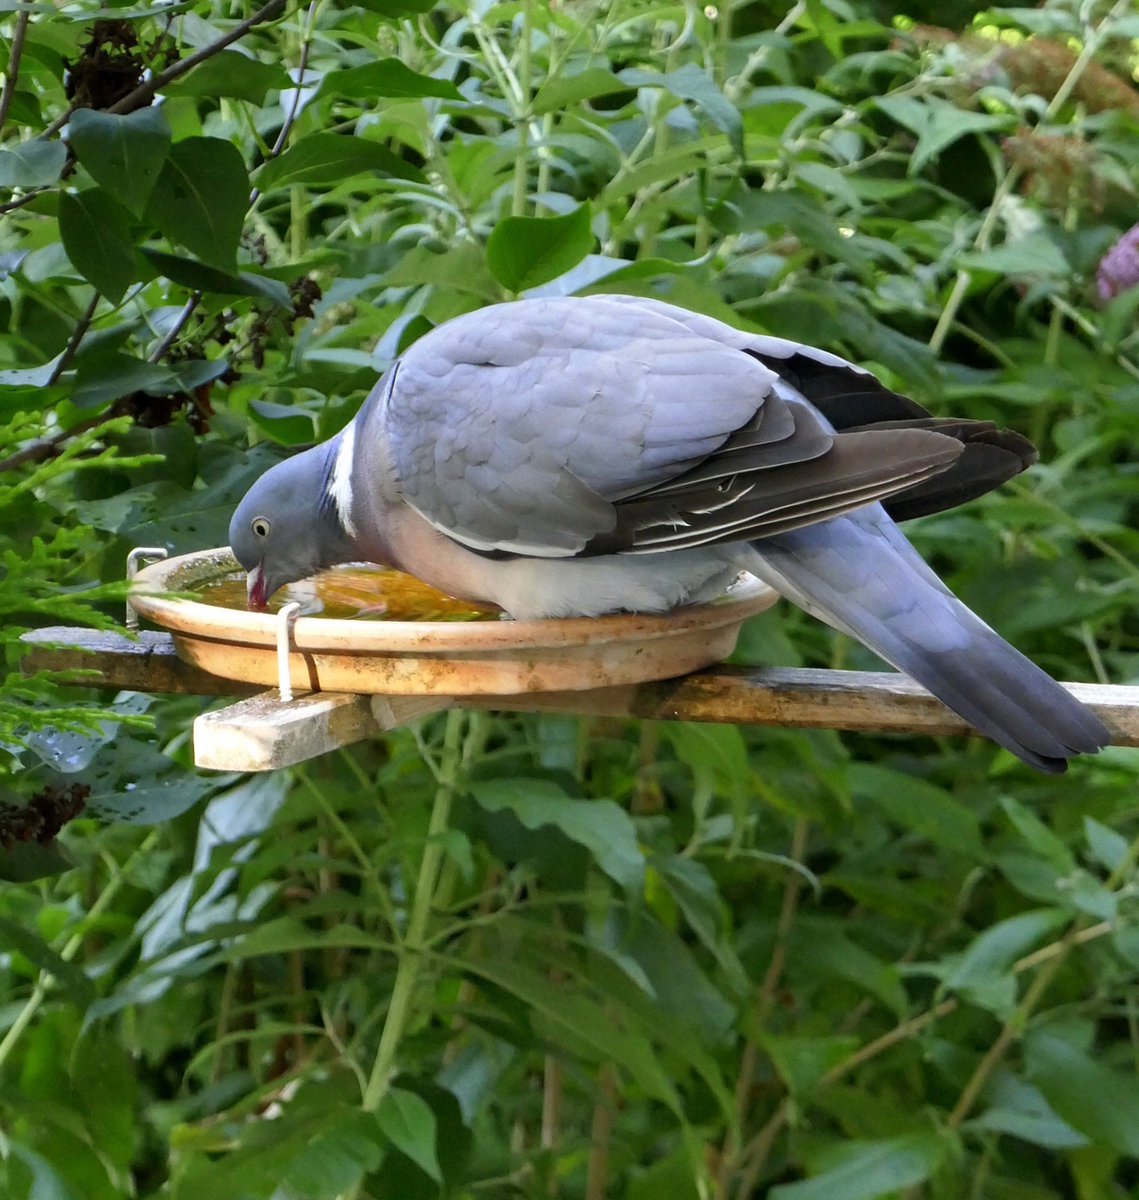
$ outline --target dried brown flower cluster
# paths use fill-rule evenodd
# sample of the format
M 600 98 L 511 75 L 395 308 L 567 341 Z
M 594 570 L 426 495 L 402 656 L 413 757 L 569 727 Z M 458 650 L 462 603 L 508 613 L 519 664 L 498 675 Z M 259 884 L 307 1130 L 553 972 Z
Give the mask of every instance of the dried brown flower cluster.
M 65 787 L 49 786 L 38 793 L 24 806 L 0 801 L 0 846 L 9 851 L 19 842 L 36 842 L 41 845 L 47 845 L 56 837 L 64 825 L 81 814 L 91 790 L 89 785 L 74 783 Z
M 1035 37 L 1002 49 L 999 60 L 1014 90 L 1032 92 L 1049 100 L 1054 97 L 1076 62 L 1077 53 L 1065 45 L 1047 38 Z M 1093 113 L 1117 109 L 1139 110 L 1139 92 L 1105 66 L 1093 60 L 1083 70 L 1072 94 L 1072 99 Z
M 1024 172 L 1023 192 L 1034 195 L 1043 206 L 1062 212 L 1072 208 L 1093 213 L 1100 213 L 1104 207 L 1106 188 L 1102 176 L 1097 175 L 1095 169 L 1100 154 L 1092 144 L 1078 137 L 1040 134 L 1023 126 L 1017 133 L 1004 139 L 1002 149 L 1007 162 Z

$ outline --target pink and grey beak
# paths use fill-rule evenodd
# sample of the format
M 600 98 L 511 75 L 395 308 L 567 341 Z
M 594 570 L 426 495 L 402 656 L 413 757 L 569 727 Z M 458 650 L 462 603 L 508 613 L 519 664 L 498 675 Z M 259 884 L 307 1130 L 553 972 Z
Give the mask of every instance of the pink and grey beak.
M 262 563 L 259 563 L 247 573 L 247 609 L 254 611 L 265 611 L 268 606 L 269 595 L 267 588 L 267 581 Z

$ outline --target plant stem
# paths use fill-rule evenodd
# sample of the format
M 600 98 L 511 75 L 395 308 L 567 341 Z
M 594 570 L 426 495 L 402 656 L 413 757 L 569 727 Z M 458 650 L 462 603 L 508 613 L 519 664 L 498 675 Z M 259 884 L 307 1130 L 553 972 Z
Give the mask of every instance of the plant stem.
M 257 25 L 273 19 L 285 6 L 286 0 L 271 0 L 266 4 L 223 36 L 151 78 L 110 107 L 106 111 L 113 114 L 128 113 L 149 105 L 157 93 L 162 90 L 171 82 L 241 38 Z
M 1036 128 L 1046 126 L 1056 115 L 1074 90 L 1103 39 L 1117 18 L 1132 7 L 1133 0 L 1119 0 L 1096 28 L 1089 30 L 1082 51 L 1055 93 Z M 971 270 L 960 268 L 929 343 L 934 353 L 940 353 L 973 278 Z M 999 183 L 974 241 L 974 250 L 983 252 L 988 249 L 1003 202 L 1021 178 L 1024 170 L 1015 163 Z
M 723 1147 L 717 1176 L 716 1193 L 718 1200 L 727 1200 L 729 1181 L 741 1158 L 741 1145 L 759 1053 L 755 1037 L 749 1037 L 745 1045 L 735 1088 L 736 1128 L 729 1131 Z M 756 1003 L 755 1028 L 761 1029 L 769 1016 L 785 961 L 789 935 L 797 912 L 798 901 L 804 882 L 801 875 L 792 871 L 786 882 L 772 957 L 759 990 Z M 794 826 L 790 856 L 795 862 L 801 862 L 805 855 L 809 822 L 800 814 Z M 754 1157 L 751 1166 L 757 1172 L 762 1169 L 766 1154 Z
M 604 1200 L 608 1193 L 608 1153 L 616 1094 L 616 1080 L 614 1070 L 610 1063 L 602 1063 L 598 1075 L 599 1094 L 594 1108 L 591 1130 L 591 1147 L 588 1161 L 585 1200 Z
M 80 930 L 72 934 L 59 952 L 59 957 L 67 963 L 77 954 L 84 941 L 84 927 L 91 925 L 114 900 L 127 878 L 127 868 L 134 859 L 148 855 L 159 839 L 159 830 L 153 830 L 130 856 L 122 869 L 111 878 L 82 921 Z M 0 1071 L 7 1061 L 23 1033 L 35 1016 L 54 980 L 53 976 L 47 971 L 41 971 L 33 991 L 0 1043 Z
M 395 1073 L 397 1052 L 412 1014 L 412 1001 L 422 964 L 428 923 L 439 878 L 444 852 L 441 836 L 446 830 L 459 776 L 465 715 L 460 709 L 448 712 L 438 781 L 406 933 L 399 951 L 399 960 L 390 1003 L 373 1067 L 363 1099 L 363 1110 L 373 1112 L 379 1107 Z
M 532 94 L 532 64 L 531 60 L 532 18 L 532 0 L 522 0 L 523 25 L 520 47 L 518 85 L 520 93 L 517 114 L 517 128 L 519 140 L 518 154 L 514 166 L 512 205 L 512 216 L 525 215 L 529 166 L 529 125 Z
M 18 15 L 10 49 L 3 90 L 0 94 L 0 130 L 6 121 L 18 78 L 19 65 L 30 16 L 29 11 L 23 10 Z
M 1020 1035 L 1047 988 L 1065 960 L 1067 951 L 1073 943 L 1074 933 L 1061 942 L 1061 951 L 1048 961 L 1033 979 L 1016 1010 L 1003 1026 L 999 1034 L 983 1057 L 963 1089 L 947 1121 L 947 1128 L 956 1129 L 968 1115 L 980 1093 L 1012 1042 Z

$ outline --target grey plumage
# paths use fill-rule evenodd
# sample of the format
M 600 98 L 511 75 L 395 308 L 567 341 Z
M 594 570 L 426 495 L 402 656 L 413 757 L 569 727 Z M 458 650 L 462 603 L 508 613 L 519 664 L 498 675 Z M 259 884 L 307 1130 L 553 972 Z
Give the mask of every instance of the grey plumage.
M 1011 751 L 1044 770 L 1061 770 L 1071 754 L 1096 750 L 1109 739 L 1099 720 L 954 598 L 917 555 L 892 520 L 957 504 L 1004 481 L 1036 459 L 1030 443 L 989 423 L 935 417 L 839 357 L 786 340 L 753 335 L 657 301 L 615 296 L 522 301 L 461 316 L 421 338 L 385 373 L 352 423 L 336 438 L 272 469 L 255 484 L 236 510 L 229 533 L 235 554 L 250 573 L 250 602 L 261 606 L 280 585 L 336 562 L 363 559 L 396 565 L 456 595 L 497 603 L 515 617 L 593 615 L 612 610 L 659 611 L 712 596 L 741 569 L 751 571 L 806 608 L 863 641 Z

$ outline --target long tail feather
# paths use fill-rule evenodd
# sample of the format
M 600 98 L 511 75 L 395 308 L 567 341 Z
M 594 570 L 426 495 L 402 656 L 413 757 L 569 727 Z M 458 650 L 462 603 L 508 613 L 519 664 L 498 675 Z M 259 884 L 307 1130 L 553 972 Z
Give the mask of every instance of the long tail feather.
M 1008 643 L 956 598 L 924 562 L 878 504 L 854 513 L 753 543 L 747 568 L 797 604 L 858 639 L 929 690 L 980 731 L 1041 771 L 1062 772 L 1070 756 L 1098 751 L 1111 737 L 1101 721 L 1048 675 Z

